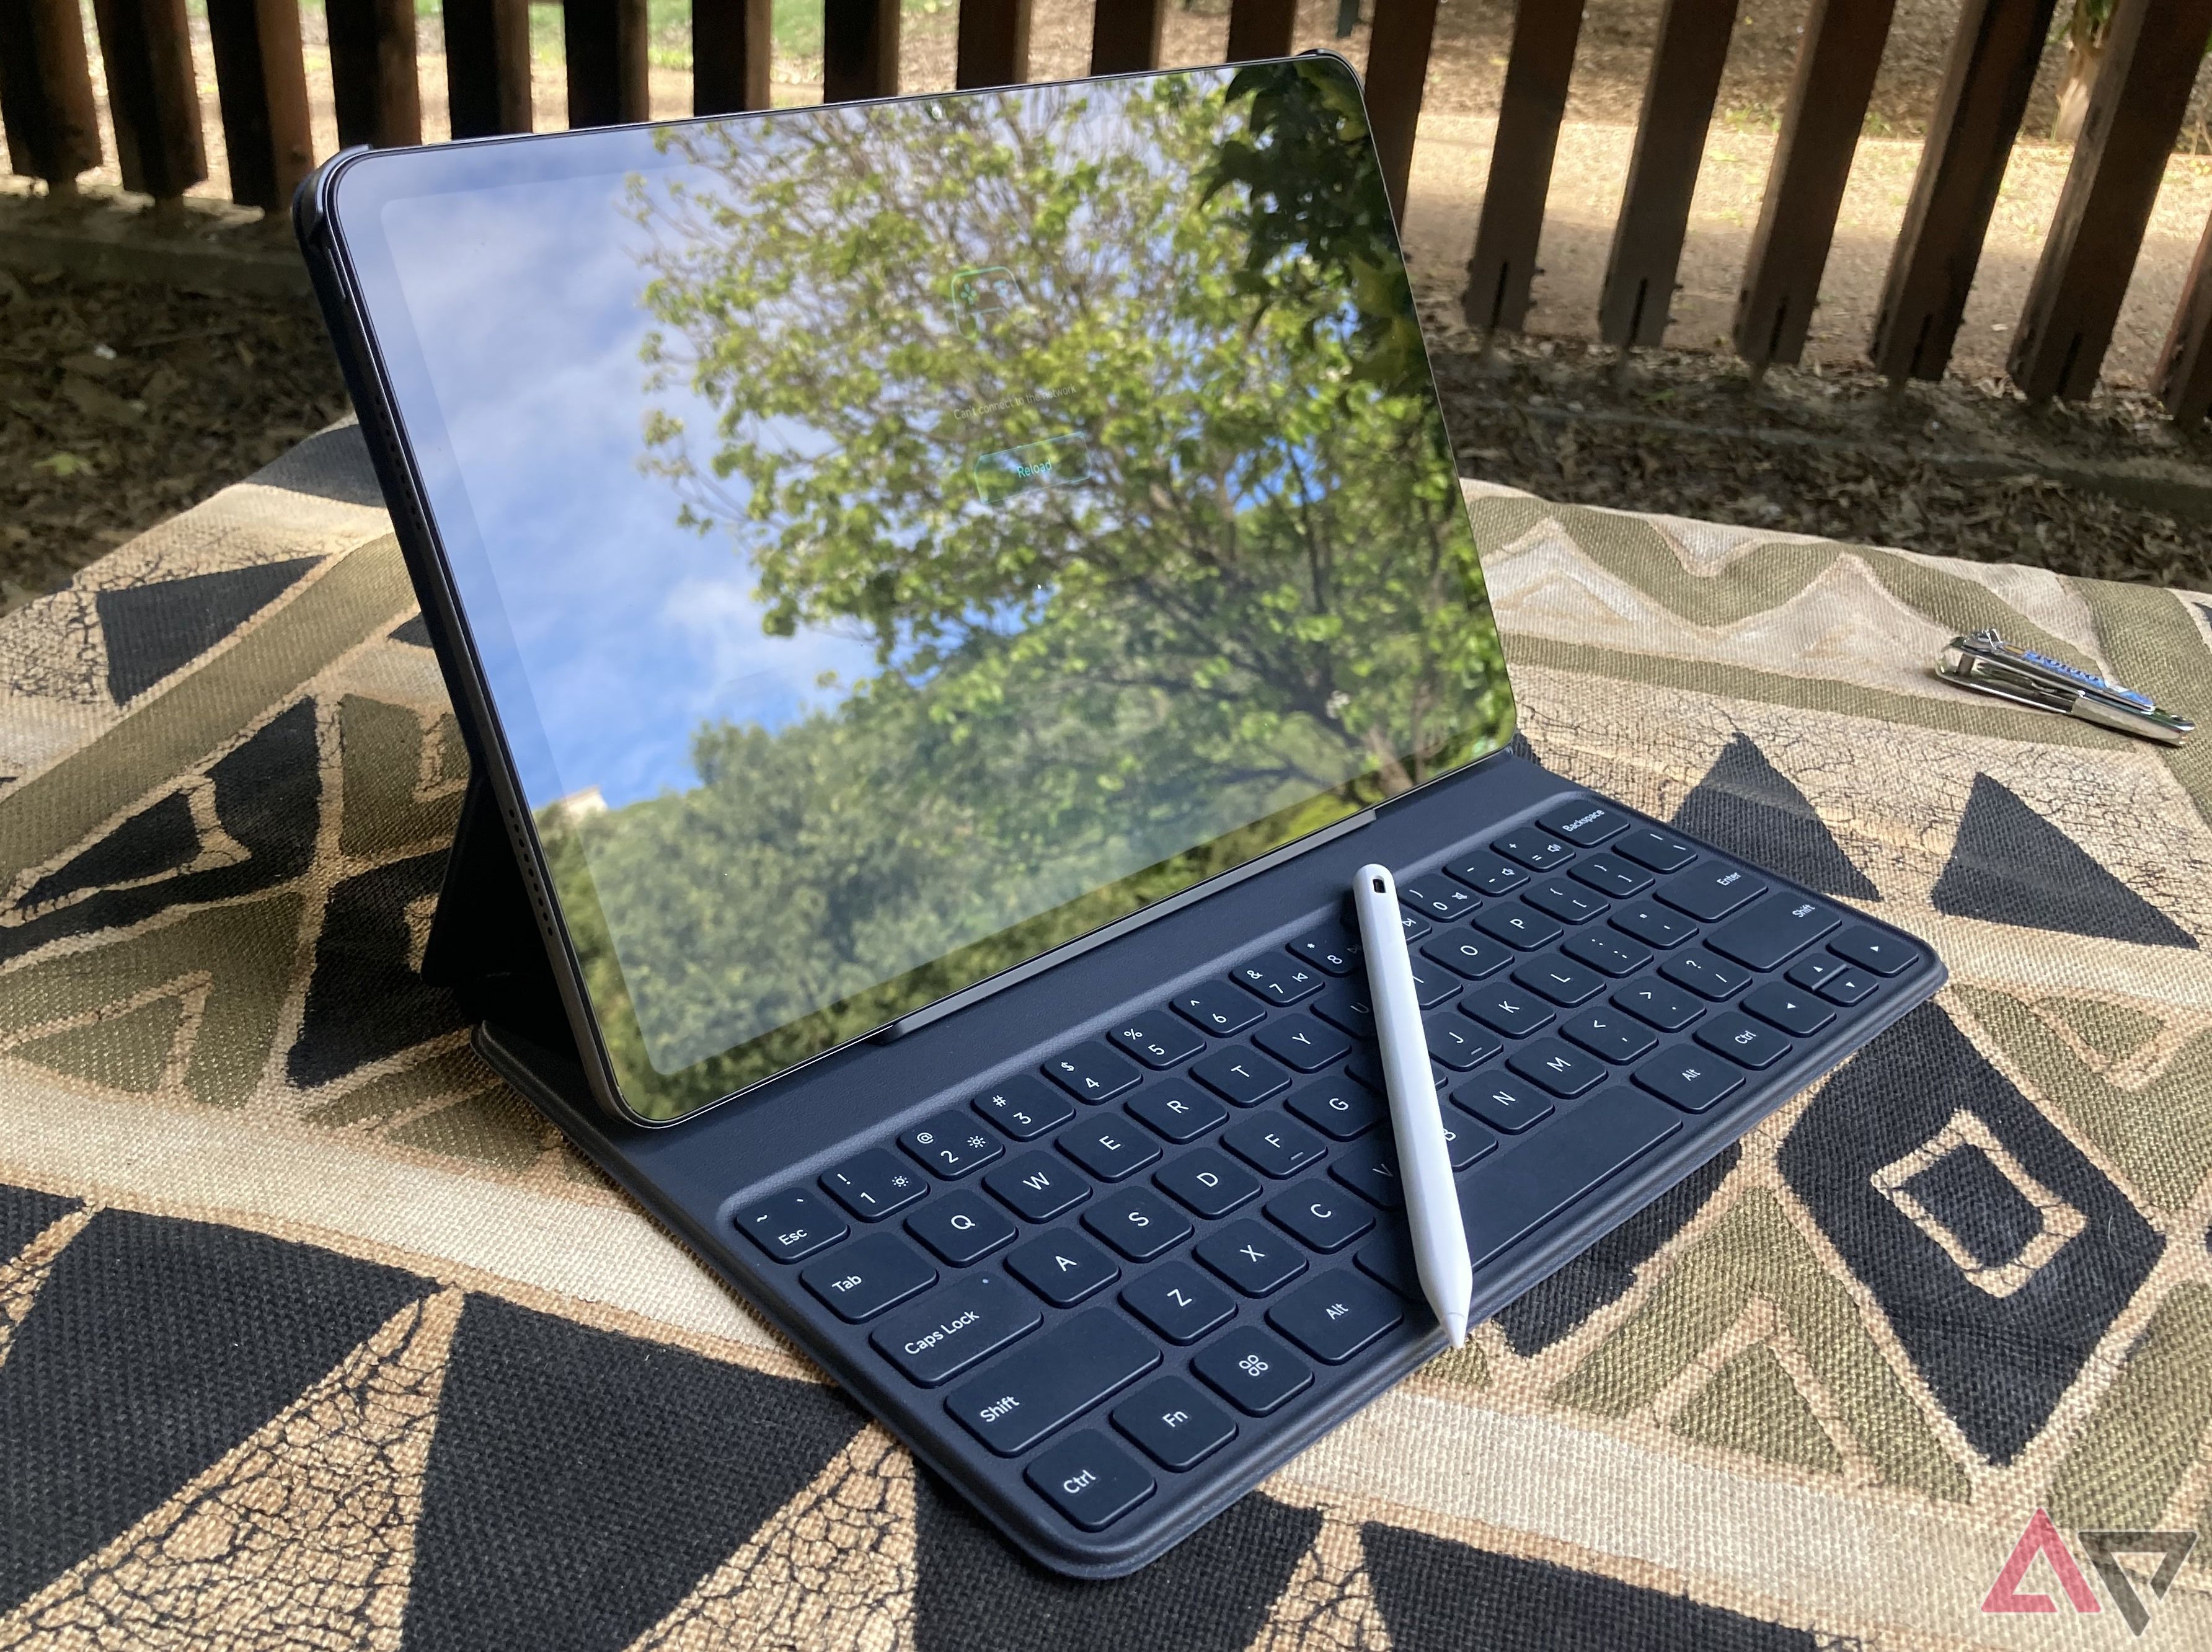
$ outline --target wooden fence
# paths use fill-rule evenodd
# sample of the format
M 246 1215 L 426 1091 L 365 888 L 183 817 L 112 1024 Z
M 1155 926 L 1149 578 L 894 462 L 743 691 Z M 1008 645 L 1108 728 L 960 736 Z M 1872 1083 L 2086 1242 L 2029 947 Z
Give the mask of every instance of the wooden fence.
M 2212 25 L 2212 0 L 2117 0 L 2106 52 L 2057 211 L 2015 334 L 2010 374 L 2031 399 L 2086 398 L 2094 386 Z M 1948 363 L 2057 0 L 1966 0 L 1870 343 L 1872 361 L 1893 380 L 1939 378 Z M 1895 0 L 1809 0 L 1802 46 L 1741 287 L 1733 344 L 1754 370 L 1800 359 Z M 1692 201 L 1739 0 L 1665 0 L 1598 313 L 1601 337 L 1621 347 L 1656 344 L 1665 336 Z M 1487 188 L 1469 264 L 1464 311 L 1474 327 L 1516 331 L 1524 322 L 1584 0 L 1520 0 Z M 240 203 L 277 210 L 313 163 L 297 0 L 205 0 L 233 194 Z M 184 0 L 94 0 L 125 187 L 170 200 L 208 175 Z M 101 155 L 78 0 L 0 0 L 0 106 L 15 168 L 65 192 Z M 403 144 L 421 139 L 414 0 L 325 0 L 338 131 L 342 143 Z M 456 138 L 530 130 L 529 0 L 442 0 L 452 133 Z M 647 118 L 648 0 L 562 0 L 572 126 Z M 1395 204 L 1402 205 L 1430 56 L 1437 0 L 1372 0 L 1368 104 Z M 708 114 L 763 107 L 769 100 L 770 0 L 692 0 L 695 112 Z M 832 101 L 897 91 L 900 0 L 824 0 L 823 96 Z M 2208 225 L 2160 359 L 2159 394 L 2176 420 L 2192 424 L 2212 406 L 2212 225 Z M 963 88 L 1017 82 L 1028 77 L 1032 0 L 960 0 L 956 82 Z M 1169 0 L 1097 0 L 1091 58 L 1094 73 L 1157 65 Z M 1233 62 L 1290 52 L 1297 0 L 1232 0 L 1226 56 Z

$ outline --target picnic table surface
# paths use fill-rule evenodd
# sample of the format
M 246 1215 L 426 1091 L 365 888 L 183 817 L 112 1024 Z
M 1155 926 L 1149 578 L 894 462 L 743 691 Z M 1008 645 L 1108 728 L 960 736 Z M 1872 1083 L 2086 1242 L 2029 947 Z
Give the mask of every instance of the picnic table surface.
M 2212 736 L 2172 752 L 1956 689 L 1929 671 L 1949 636 L 1986 625 L 2199 714 L 2212 709 L 2212 598 L 1698 522 L 1568 507 L 1468 484 L 1529 747 L 1547 766 L 1924 937 L 1950 966 L 1949 987 L 1722 1157 L 1134 1578 L 1076 1585 L 1028 1567 L 579 1157 L 472 1054 L 453 1005 L 415 975 L 467 762 L 357 432 L 343 426 L 118 550 L 0 625 L 0 1647 L 710 1648 L 1547 1648 L 2063 1647 L 2111 1643 L 2115 1600 L 2081 1615 L 2043 1559 L 2020 1587 L 2053 1594 L 2053 1613 L 1985 1613 L 1982 1605 L 2037 1509 L 2070 1542 L 2081 1529 L 2195 1530 L 2203 1540 L 2152 1613 L 2148 1644 L 2212 1644 Z

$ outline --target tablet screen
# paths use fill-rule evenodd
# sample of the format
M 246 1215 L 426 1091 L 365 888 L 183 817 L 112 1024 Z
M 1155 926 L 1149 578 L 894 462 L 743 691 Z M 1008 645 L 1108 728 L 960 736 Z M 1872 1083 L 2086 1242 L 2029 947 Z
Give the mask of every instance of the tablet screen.
M 372 155 L 339 175 L 334 207 L 388 382 L 625 1102 L 647 1119 L 680 1117 L 1497 750 L 1511 733 L 1513 706 L 1386 198 L 1351 75 L 1323 58 Z

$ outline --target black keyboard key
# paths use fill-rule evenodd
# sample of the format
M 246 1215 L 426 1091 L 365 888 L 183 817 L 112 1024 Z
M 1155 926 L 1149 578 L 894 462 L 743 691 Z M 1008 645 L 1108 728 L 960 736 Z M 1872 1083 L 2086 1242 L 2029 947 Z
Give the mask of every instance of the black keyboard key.
M 1325 1156 L 1326 1146 L 1320 1138 L 1285 1116 L 1273 1112 L 1237 1121 L 1223 1132 L 1222 1143 L 1238 1157 L 1271 1179 L 1285 1179 Z
M 1303 962 L 1314 966 L 1333 976 L 1352 975 L 1364 971 L 1364 956 L 1358 940 L 1334 932 L 1320 932 L 1288 943 L 1288 950 Z
M 1337 1251 L 1371 1230 L 1376 1218 L 1370 1207 L 1331 1182 L 1316 1178 L 1279 1194 L 1263 1206 L 1263 1212 L 1309 1248 L 1324 1254 Z
M 967 1266 L 1014 1240 L 1018 1230 L 1012 1219 L 971 1188 L 953 1189 L 906 1219 L 906 1230 L 945 1262 L 954 1266 Z
M 1267 1003 L 1279 1005 L 1296 1003 L 1320 991 L 1327 978 L 1322 972 L 1283 957 L 1269 956 L 1239 965 L 1231 973 L 1232 979 Z
M 1075 1126 L 1056 1139 L 1057 1147 L 1092 1175 L 1104 1181 L 1120 1181 L 1159 1160 L 1162 1150 L 1153 1139 L 1126 1121 L 1109 1116 Z
M 1540 883 L 1521 896 L 1527 902 L 1560 921 L 1573 925 L 1586 922 L 1608 911 L 1610 903 L 1586 889 L 1577 888 L 1557 878 Z
M 805 1287 L 842 1320 L 856 1323 L 870 1319 L 937 1283 L 938 1272 L 908 1244 L 892 1233 L 876 1232 L 860 1237 L 802 1270 L 800 1278 Z
M 1595 847 L 1625 832 L 1632 823 L 1629 817 L 1619 810 L 1592 799 L 1585 798 L 1571 801 L 1537 817 L 1537 824 L 1579 847 Z
M 1455 1072 L 1467 1072 L 1498 1052 L 1502 1045 L 1466 1015 L 1438 1012 L 1425 1018 L 1424 1028 L 1428 1048 L 1433 1060 Z
M 1398 884 L 1399 899 L 1405 906 L 1439 923 L 1453 922 L 1480 907 L 1480 898 L 1466 888 L 1439 876 L 1432 875 Z
M 823 1202 L 807 1193 L 793 1191 L 773 1196 L 734 1212 L 733 1224 L 750 1237 L 774 1260 L 793 1263 L 848 1236 L 851 1229 Z
M 1462 928 L 1435 938 L 1420 948 L 1423 955 L 1470 981 L 1484 979 L 1506 967 L 1516 955 L 1510 948 L 1469 929 Z
M 1050 1304 L 1063 1308 L 1074 1305 L 1112 1285 L 1121 1276 L 1118 1266 L 1094 1244 L 1072 1230 L 1061 1230 L 1038 1237 L 1007 1254 L 1005 1266 Z
M 1148 1272 L 1121 1292 L 1121 1303 L 1168 1341 L 1185 1345 L 1194 1342 L 1232 1317 L 1237 1309 L 1234 1299 L 1219 1285 L 1184 1261 L 1177 1260 Z
M 1102 1042 L 1091 1041 L 1049 1060 L 1042 1066 L 1046 1075 L 1080 1100 L 1103 1102 L 1139 1084 L 1142 1071 L 1125 1057 Z
M 1085 1312 L 1049 1329 L 952 1391 L 945 1400 L 946 1410 L 989 1449 L 1002 1456 L 1017 1456 L 1087 1409 L 1156 1368 L 1163 1357 L 1153 1341 L 1106 1306 Z
M 1086 1532 L 1100 1532 L 1154 1495 L 1157 1483 L 1135 1458 L 1098 1430 L 1085 1429 L 1042 1455 L 1024 1471 L 1028 1482 L 1073 1523 Z
M 1483 1126 L 1462 1121 L 1455 1124 L 1450 1114 L 1445 1114 L 1443 1125 L 1449 1167 L 1457 1173 L 1499 1147 L 1500 1137 Z
M 1517 1134 L 1548 1117 L 1555 1111 L 1556 1102 L 1549 1092 L 1507 1072 L 1498 1071 L 1462 1086 L 1452 1095 L 1453 1104 L 1498 1131 Z
M 1770 982 L 1750 992 L 1742 1001 L 1742 1008 L 1759 1018 L 1795 1036 L 1810 1036 L 1834 1020 L 1834 1010 L 1815 994 L 1778 982 Z
M 1513 972 L 1512 980 L 1521 986 L 1535 991 L 1555 1004 L 1571 1007 L 1585 1002 L 1605 991 L 1606 981 L 1589 969 L 1561 957 L 1551 956 L 1527 962 Z
M 1202 1031 L 1216 1036 L 1228 1036 L 1263 1019 L 1265 1011 L 1255 1005 L 1249 996 L 1222 983 L 1206 982 L 1180 994 L 1171 1002 L 1174 1009 Z
M 1486 851 L 1443 868 L 1449 875 L 1483 893 L 1492 896 L 1504 895 L 1528 880 L 1529 874 L 1525 869 Z
M 1265 1297 L 1307 1270 L 1309 1264 L 1297 1247 L 1287 1238 L 1255 1221 L 1237 1221 L 1199 1242 L 1193 1251 L 1197 1259 L 1244 1297 Z
M 1184 1021 L 1159 1011 L 1147 1011 L 1122 1022 L 1109 1030 L 1111 1042 L 1149 1067 L 1164 1070 L 1204 1051 L 1206 1044 Z
M 1772 970 L 1837 927 L 1840 920 L 1836 913 L 1818 902 L 1787 894 L 1772 895 L 1717 928 L 1705 938 L 1712 949 L 1753 970 Z
M 1550 871 L 1570 859 L 1574 852 L 1571 845 L 1549 832 L 1532 826 L 1522 829 L 1491 843 L 1492 850 L 1534 872 Z
M 1386 1103 L 1370 1090 L 1347 1078 L 1323 1079 L 1300 1090 L 1286 1103 L 1290 1111 L 1332 1139 L 1340 1141 L 1353 1140 L 1387 1119 Z
M 1744 1079 L 1729 1064 L 1688 1046 L 1674 1048 L 1639 1066 L 1632 1075 L 1636 1083 L 1685 1112 L 1702 1112 L 1741 1087 Z
M 993 1271 L 961 1280 L 886 1319 L 870 1336 L 873 1345 L 911 1381 L 922 1387 L 936 1387 L 1039 1327 L 1044 1318 L 1036 1303 Z
M 1291 1076 L 1270 1059 L 1243 1046 L 1231 1046 L 1196 1062 L 1190 1071 L 1201 1081 L 1234 1104 L 1249 1108 L 1290 1087 Z
M 1619 899 L 1635 896 L 1650 886 L 1653 881 L 1651 875 L 1627 861 L 1608 853 L 1592 857 L 1576 865 L 1570 875 L 1577 881 L 1611 898 Z
M 1470 993 L 1459 1009 L 1505 1038 L 1522 1038 L 1552 1022 L 1555 1013 L 1550 1005 L 1535 994 L 1510 983 L 1479 989 Z
M 1454 973 L 1415 961 L 1410 971 L 1414 985 L 1417 1005 L 1424 1010 L 1431 1009 L 1458 995 L 1463 989 L 1462 981 Z
M 1856 1005 L 1877 990 L 1878 983 L 1871 975 L 1853 966 L 1850 966 L 1826 979 L 1817 989 L 1822 996 L 1845 1006 Z
M 1117 1191 L 1099 1200 L 1084 1214 L 1083 1225 L 1132 1262 L 1146 1262 L 1162 1254 L 1190 1236 L 1194 1230 L 1188 1220 L 1150 1188 L 1140 1186 Z
M 950 1111 L 936 1115 L 899 1136 L 900 1145 L 912 1157 L 943 1179 L 957 1179 L 1005 1155 L 1005 1145 L 994 1133 L 978 1126 L 971 1116 L 962 1111 Z
M 1749 973 L 1702 948 L 1671 957 L 1660 967 L 1662 975 L 1711 1001 L 1721 1002 L 1747 987 L 1753 978 Z
M 1662 950 L 1678 945 L 1697 935 L 1697 927 L 1683 917 L 1648 902 L 1638 902 L 1617 911 L 1611 920 L 1612 927 L 1649 946 Z
M 1425 1297 L 1419 1281 L 1407 1223 L 1401 1218 L 1386 1223 L 1382 1233 L 1356 1253 L 1353 1260 L 1360 1271 L 1390 1289 L 1408 1302 L 1417 1305 L 1417 1314 L 1427 1317 Z
M 1657 1035 L 1632 1017 L 1608 1006 L 1589 1011 L 1570 1019 L 1560 1029 L 1565 1037 L 1585 1050 L 1616 1064 L 1625 1064 L 1638 1058 L 1657 1046 Z
M 876 1221 L 925 1196 L 929 1181 L 908 1162 L 884 1149 L 870 1149 L 821 1175 L 820 1183 L 848 1212 L 865 1221 Z
M 1899 974 L 1914 962 L 1917 955 L 1908 944 L 1864 925 L 1848 929 L 1828 943 L 1830 951 L 1877 975 L 1887 977 Z
M 1319 1276 L 1268 1309 L 1267 1318 L 1273 1328 L 1324 1364 L 1341 1364 L 1405 1321 L 1404 1310 L 1396 1295 L 1347 1268 L 1338 1268 Z
M 1793 984 L 1812 990 L 1818 990 L 1828 979 L 1849 968 L 1841 959 L 1825 951 L 1805 958 L 1792 965 L 1785 978 Z
M 1193 1360 L 1193 1369 L 1206 1383 L 1249 1415 L 1261 1416 L 1272 1413 L 1313 1382 L 1312 1370 L 1274 1338 L 1254 1327 L 1241 1327 Z
M 1461 1200 L 1474 1265 L 1479 1268 L 1510 1244 L 1572 1203 L 1628 1163 L 1682 1128 L 1680 1116 L 1657 1102 L 1626 1087 L 1613 1087 L 1589 1097 L 1574 1112 L 1571 1129 L 1565 1124 L 1529 1135 L 1513 1150 L 1475 1170 L 1462 1188 Z
M 1476 915 L 1475 926 L 1489 935 L 1522 951 L 1534 951 L 1553 942 L 1565 933 L 1563 926 L 1553 919 L 1519 902 L 1494 907 Z
M 1336 1158 L 1330 1169 L 1330 1176 L 1379 1207 L 1391 1212 L 1403 1209 L 1404 1200 L 1394 1139 L 1380 1136 Z
M 1594 929 L 1571 936 L 1562 947 L 1564 954 L 1611 977 L 1624 977 L 1647 965 L 1654 956 L 1649 948 L 1609 929 Z
M 1182 1145 L 1219 1126 L 1228 1116 L 1227 1110 L 1218 1099 L 1179 1079 L 1146 1087 L 1125 1104 L 1126 1110 L 1171 1144 Z
M 973 1108 L 1016 1141 L 1030 1140 L 1074 1117 L 1074 1108 L 1064 1093 L 1032 1074 L 1022 1073 L 972 1101 Z
M 1673 872 L 1697 859 L 1697 851 L 1689 844 L 1649 828 L 1634 829 L 1612 846 L 1612 853 L 1622 855 L 1656 873 Z
M 1170 1376 L 1152 1382 L 1115 1406 L 1110 1415 L 1113 1424 L 1163 1467 L 1181 1473 L 1195 1466 L 1235 1437 L 1238 1429 L 1230 1416 L 1184 1378 Z
M 1606 1067 L 1599 1061 L 1555 1038 L 1544 1038 L 1521 1048 L 1507 1059 L 1508 1067 L 1525 1078 L 1531 1079 L 1563 1097 L 1571 1098 L 1589 1090 L 1608 1076 Z
M 1694 1034 L 1698 1043 L 1753 1071 L 1766 1068 L 1792 1051 L 1792 1043 L 1775 1030 L 1733 1009 L 1716 1015 Z
M 1092 1191 L 1089 1182 L 1071 1167 L 1042 1152 L 1029 1153 L 984 1175 L 983 1186 L 1028 1221 L 1042 1223 L 1083 1201 Z
M 1201 1149 L 1176 1159 L 1154 1175 L 1155 1184 L 1201 1218 L 1212 1218 L 1223 1216 L 1260 1194 L 1262 1184 L 1250 1172 L 1213 1149 Z
M 1649 977 L 1615 989 L 1611 1002 L 1662 1031 L 1674 1031 L 1699 1018 L 1705 1011 L 1703 1002 L 1668 981 L 1656 977 Z
M 1300 1073 L 1316 1072 L 1349 1054 L 1353 1043 L 1347 1035 L 1302 1011 L 1272 1021 L 1254 1035 L 1254 1042 Z
M 1364 981 L 1356 984 L 1350 981 L 1334 982 L 1311 1003 L 1311 1011 L 1326 1022 L 1356 1038 L 1372 1039 L 1376 1035 L 1376 1023 Z
M 1399 914 L 1400 924 L 1403 938 L 1409 945 L 1422 937 L 1431 933 L 1432 926 L 1427 920 L 1418 914 L 1405 910 L 1401 908 Z
M 1711 922 L 1728 915 L 1765 891 L 1766 884 L 1750 872 L 1714 861 L 1668 879 L 1655 891 L 1660 901 L 1702 921 Z

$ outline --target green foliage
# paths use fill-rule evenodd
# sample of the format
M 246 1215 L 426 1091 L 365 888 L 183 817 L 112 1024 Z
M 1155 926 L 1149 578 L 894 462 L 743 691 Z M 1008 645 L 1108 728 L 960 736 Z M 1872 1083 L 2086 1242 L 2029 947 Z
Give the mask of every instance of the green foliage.
M 647 464 L 672 482 L 685 524 L 729 538 L 751 573 L 770 635 L 828 629 L 872 643 L 876 674 L 783 728 L 713 726 L 694 743 L 700 787 L 582 822 L 556 872 L 565 898 L 582 869 L 622 913 L 652 912 L 586 960 L 610 993 L 627 991 L 661 1071 L 781 1025 L 756 1048 L 666 1082 L 626 1066 L 633 1090 L 714 1094 L 1493 749 L 1510 732 L 1510 694 L 1356 95 L 1336 69 L 1319 65 L 1031 92 L 1020 100 L 942 100 L 831 112 L 811 120 L 668 130 L 660 141 L 693 165 L 633 183 L 633 208 L 652 234 L 650 384 L 687 387 L 714 412 L 707 429 L 663 410 L 647 420 Z M 1085 452 L 1081 485 L 979 489 L 979 458 L 1071 440 Z

